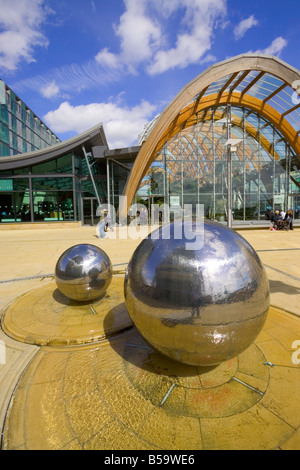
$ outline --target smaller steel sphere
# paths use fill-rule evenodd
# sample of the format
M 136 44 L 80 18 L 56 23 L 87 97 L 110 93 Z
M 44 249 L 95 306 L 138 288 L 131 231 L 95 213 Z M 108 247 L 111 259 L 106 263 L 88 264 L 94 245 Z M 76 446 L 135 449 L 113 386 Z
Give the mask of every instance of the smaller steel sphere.
M 112 267 L 111 262 L 108 256 L 103 250 L 96 246 L 89 244 L 78 244 L 66 250 L 60 257 L 57 262 L 55 270 L 55 279 L 58 289 L 68 298 L 78 301 L 87 301 L 96 299 L 103 295 L 107 289 L 112 279 Z

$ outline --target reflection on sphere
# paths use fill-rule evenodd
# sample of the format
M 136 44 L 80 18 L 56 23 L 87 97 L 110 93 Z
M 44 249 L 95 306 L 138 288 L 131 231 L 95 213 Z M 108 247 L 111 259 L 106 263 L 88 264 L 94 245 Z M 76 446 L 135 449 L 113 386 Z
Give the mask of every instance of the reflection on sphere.
M 60 257 L 57 262 L 55 270 L 55 279 L 58 289 L 66 296 L 71 299 L 79 301 L 86 301 L 93 300 L 102 296 L 108 288 L 112 278 L 112 267 L 111 262 L 107 254 L 101 248 L 88 244 L 78 244 L 65 251 Z
M 264 325 L 269 307 L 269 285 L 265 270 L 257 254 L 245 239 L 232 230 L 216 222 L 204 221 L 204 234 L 203 243 L 196 244 L 195 249 L 186 249 L 194 230 L 201 230 L 200 222 L 178 222 L 169 225 L 170 239 L 164 239 L 165 227 L 161 227 L 151 234 L 137 247 L 128 266 L 125 281 L 125 296 L 127 308 L 132 321 L 145 339 L 155 348 L 169 357 L 184 363 L 202 366 L 210 366 L 219 364 L 239 354 L 252 344 Z M 174 237 L 180 228 L 182 235 L 181 240 Z

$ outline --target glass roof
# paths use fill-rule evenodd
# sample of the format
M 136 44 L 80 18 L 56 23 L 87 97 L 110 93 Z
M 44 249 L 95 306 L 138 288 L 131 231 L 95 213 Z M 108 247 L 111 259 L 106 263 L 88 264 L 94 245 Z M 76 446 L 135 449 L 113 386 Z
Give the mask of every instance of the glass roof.
M 222 161 L 226 157 L 225 144 L 227 137 L 227 127 L 224 122 L 218 124 L 218 121 L 225 115 L 227 110 L 226 106 L 219 106 L 201 112 L 198 116 L 198 121 L 194 126 L 188 127 L 183 129 L 165 144 L 161 152 L 160 156 L 164 155 L 167 160 L 173 159 L 174 160 L 194 161 L 201 160 L 208 166 L 210 160 L 216 159 Z M 273 160 L 284 161 L 287 154 L 291 155 L 295 154 L 292 149 L 285 140 L 281 133 L 264 118 L 258 114 L 243 107 L 231 106 L 231 138 L 244 139 L 244 145 L 239 146 L 237 153 L 232 159 L 248 162 L 247 164 L 251 166 L 257 166 L 258 162 L 269 162 Z
M 297 133 L 300 132 L 300 106 L 295 105 L 292 98 L 295 90 L 281 79 L 269 73 L 252 70 L 250 71 L 241 71 L 237 73 L 230 74 L 211 84 L 204 92 L 198 94 L 192 101 L 194 101 L 203 94 L 203 98 L 213 94 L 217 94 L 222 92 L 230 92 L 246 94 L 258 99 L 274 108 L 279 113 L 287 120 Z
M 222 89 L 224 86 L 232 76 L 232 74 L 231 74 L 224 77 L 218 81 L 211 84 L 206 91 L 203 96 L 206 96 L 212 94 L 219 93 Z

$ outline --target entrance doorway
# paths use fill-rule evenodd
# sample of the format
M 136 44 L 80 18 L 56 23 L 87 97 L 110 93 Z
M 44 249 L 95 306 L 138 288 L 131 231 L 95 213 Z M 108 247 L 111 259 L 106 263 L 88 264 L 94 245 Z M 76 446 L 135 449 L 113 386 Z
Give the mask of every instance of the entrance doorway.
M 82 198 L 82 203 L 83 225 L 89 225 L 94 226 L 95 224 L 96 226 L 99 221 L 99 216 L 96 215 L 98 204 L 97 198 L 91 197 L 84 197 L 86 198 Z

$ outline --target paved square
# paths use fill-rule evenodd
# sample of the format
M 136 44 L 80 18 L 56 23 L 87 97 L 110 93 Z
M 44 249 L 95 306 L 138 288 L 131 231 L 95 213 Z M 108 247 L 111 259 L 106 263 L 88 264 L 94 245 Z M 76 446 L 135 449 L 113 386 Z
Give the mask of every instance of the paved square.
M 173 449 L 300 449 L 300 367 L 297 350 L 300 339 L 300 229 L 296 228 L 293 232 L 271 232 L 266 229 L 244 230 L 240 232 L 256 250 L 266 268 L 270 283 L 271 307 L 266 324 L 256 341 L 241 355 L 215 368 L 209 369 L 182 365 L 164 357 L 149 346 L 131 325 L 126 313 L 120 306 L 124 300 L 121 287 L 125 267 L 140 240 L 102 240 L 95 238 L 94 227 L 79 227 L 74 229 L 0 230 L 0 254 L 2 261 L 0 275 L 0 305 L 3 328 L 0 332 L 0 340 L 6 349 L 6 364 L 0 364 L 1 389 L 0 396 L 0 424 L 4 431 L 1 444 L 3 449 Z M 86 313 L 77 310 L 72 318 L 66 318 L 66 309 L 71 308 L 58 296 L 52 296 L 56 289 L 51 276 L 58 258 L 63 251 L 76 243 L 93 243 L 106 251 L 114 265 L 115 298 L 119 308 Z M 12 319 L 18 319 L 18 333 L 11 331 Z M 83 329 L 82 338 L 77 330 L 81 323 Z M 55 341 L 46 340 L 52 332 Z M 24 300 L 27 306 L 22 314 Z

